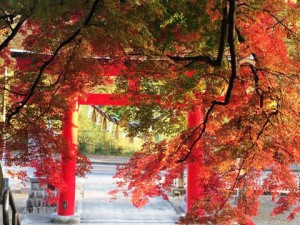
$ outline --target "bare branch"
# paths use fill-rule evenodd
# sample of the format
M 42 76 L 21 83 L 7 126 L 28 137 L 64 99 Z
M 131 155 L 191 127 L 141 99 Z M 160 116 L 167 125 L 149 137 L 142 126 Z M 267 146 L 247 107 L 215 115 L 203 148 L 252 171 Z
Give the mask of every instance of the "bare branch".
M 22 18 L 21 18 L 17 24 L 12 30 L 12 31 L 8 37 L 0 44 L 0 51 L 1 51 L 5 48 L 7 47 L 10 42 L 16 35 L 21 27 L 28 17 L 24 17 Z

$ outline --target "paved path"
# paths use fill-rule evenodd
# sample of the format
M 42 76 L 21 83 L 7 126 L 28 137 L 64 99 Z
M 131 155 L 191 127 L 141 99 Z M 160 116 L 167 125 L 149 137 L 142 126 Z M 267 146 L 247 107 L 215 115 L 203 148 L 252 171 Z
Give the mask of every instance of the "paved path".
M 261 205 L 260 204 L 259 214 L 257 217 L 253 218 L 253 221 L 258 225 L 300 225 L 300 214 L 297 214 L 295 218 L 291 221 L 287 220 L 289 213 L 286 212 L 286 213 L 278 215 L 274 217 L 271 217 L 270 215 L 273 209 L 276 205 L 272 200 L 271 196 L 267 195 L 260 197 L 260 201 Z
M 133 206 L 126 197 L 121 197 L 115 200 L 111 201 L 111 197 L 106 193 L 114 188 L 110 174 L 99 177 L 91 175 L 83 182 L 84 193 L 82 205 L 81 222 L 93 222 L 99 224 L 103 223 L 128 224 L 148 224 L 152 223 L 157 224 L 174 224 L 178 220 L 178 216 L 170 203 L 159 198 L 152 199 L 150 203 L 143 208 L 139 209 Z
M 114 185 L 111 177 L 114 174 L 115 168 L 107 159 L 104 163 L 99 161 L 91 175 L 90 174 L 86 180 L 81 178 L 77 180 L 77 194 L 76 199 L 78 199 L 77 206 L 77 212 L 81 214 L 81 225 L 111 224 L 118 224 L 122 225 L 129 224 L 135 225 L 140 224 L 176 224 L 180 212 L 176 213 L 170 203 L 159 198 L 152 199 L 149 205 L 142 209 L 138 209 L 132 206 L 129 202 L 129 200 L 123 197 L 115 201 L 111 202 L 107 192 L 113 189 Z M 287 214 L 281 215 L 271 218 L 269 217 L 271 210 L 275 204 L 271 202 L 270 196 L 261 196 L 261 206 L 259 216 L 254 218 L 255 225 L 300 225 L 300 214 L 292 221 L 286 221 Z M 21 225 L 50 225 L 50 215 L 42 214 L 25 214 Z M 16 194 L 15 192 L 14 196 L 18 203 L 21 203 L 21 209 L 24 209 L 27 196 L 26 194 Z M 177 205 L 176 210 L 181 206 L 182 198 L 172 198 L 172 204 Z M 9 182 L 19 190 L 21 186 L 12 180 Z M 21 214 L 24 210 L 20 210 Z
M 117 224 L 125 225 L 133 224 L 131 225 L 156 224 L 176 224 L 180 215 L 178 214 L 169 202 L 159 198 L 151 199 L 149 204 L 140 209 L 133 206 L 128 199 L 122 196 L 115 200 L 111 201 L 111 197 L 107 193 L 114 188 L 114 180 L 112 179 L 115 169 L 112 165 L 110 169 L 99 169 L 90 174 L 84 180 L 83 178 L 77 179 L 77 211 L 80 215 L 81 220 L 81 224 L 85 225 Z M 22 222 L 22 225 L 50 224 L 50 216 L 48 215 L 26 214 Z

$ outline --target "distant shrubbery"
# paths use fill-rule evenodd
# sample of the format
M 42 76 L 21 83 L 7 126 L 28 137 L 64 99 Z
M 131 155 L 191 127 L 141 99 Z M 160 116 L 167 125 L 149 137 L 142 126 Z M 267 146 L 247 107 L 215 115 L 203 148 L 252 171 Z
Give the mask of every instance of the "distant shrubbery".
M 83 153 L 89 154 L 110 155 L 119 155 L 130 156 L 132 153 L 140 148 L 143 142 L 140 138 L 131 139 L 126 136 L 123 128 L 119 127 L 118 130 L 118 135 L 116 135 L 116 126 L 108 122 L 107 123 L 107 129 L 105 130 L 103 129 L 102 118 L 98 117 L 98 123 L 92 123 L 91 115 L 89 115 L 89 106 L 80 106 L 79 123 L 79 150 Z M 118 138 L 115 137 L 118 136 Z

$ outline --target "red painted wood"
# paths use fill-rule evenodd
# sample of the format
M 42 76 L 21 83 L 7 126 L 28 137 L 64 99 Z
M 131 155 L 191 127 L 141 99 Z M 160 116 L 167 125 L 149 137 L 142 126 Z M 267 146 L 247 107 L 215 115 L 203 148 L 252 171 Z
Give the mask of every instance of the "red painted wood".
M 198 198 L 200 200 L 204 190 L 204 186 L 200 178 L 203 169 L 203 148 L 202 150 L 201 145 L 197 144 L 193 149 L 191 154 L 187 162 L 187 207 L 186 209 L 187 213 L 192 211 L 193 206 L 195 202 Z M 203 114 L 202 110 L 200 106 L 196 106 L 194 110 L 189 112 L 188 117 L 188 127 L 190 128 L 194 128 L 202 123 L 203 119 Z M 199 136 L 199 132 L 198 131 L 190 141 L 190 145 L 191 145 L 197 136 L 197 133 Z M 199 214 L 203 213 L 200 211 L 198 211 Z
M 76 103 L 70 111 L 65 113 L 65 116 L 63 122 L 63 132 L 62 134 L 66 144 L 66 155 L 62 155 L 62 167 L 63 179 L 65 180 L 67 187 L 67 191 L 64 192 L 60 191 L 59 193 L 57 214 L 63 216 L 69 216 L 74 215 L 75 211 L 75 201 L 76 179 L 76 160 L 78 140 L 78 105 Z M 84 105 L 100 105 L 123 106 L 130 105 L 133 103 L 129 100 L 129 96 L 123 95 L 101 94 L 88 94 L 87 98 L 83 99 L 79 99 L 78 103 Z M 136 82 L 133 87 L 137 87 Z M 133 84 L 129 83 L 129 86 Z
M 79 104 L 75 103 L 69 112 L 65 113 L 63 121 L 63 128 L 62 135 L 65 141 L 66 145 L 65 154 L 61 156 L 61 159 L 63 178 L 65 181 L 68 189 L 64 192 L 60 191 L 58 197 L 58 204 L 57 213 L 58 215 L 67 216 L 74 215 L 75 207 L 75 190 L 76 184 L 75 186 L 76 178 L 76 162 L 78 139 L 78 105 Z
M 59 192 L 58 208 L 57 213 L 58 215 L 67 216 L 74 215 L 75 209 L 75 191 L 76 169 L 76 164 L 77 146 L 78 142 L 77 138 L 78 128 L 78 106 L 77 104 L 68 112 L 66 112 L 63 122 L 63 137 L 66 143 L 66 154 L 62 156 L 62 165 L 63 177 L 68 187 L 67 191 L 63 192 Z M 203 149 L 198 147 L 194 148 L 192 153 L 189 158 L 187 165 L 187 212 L 190 212 L 195 201 L 201 198 L 204 188 L 199 179 L 202 173 L 203 153 Z M 130 95 L 96 94 L 91 93 L 85 98 L 79 99 L 78 103 L 84 105 L 101 105 L 120 106 L 133 105 L 142 102 L 147 102 L 147 95 L 140 95 L 136 96 L 134 101 L 130 101 Z M 188 124 L 189 128 L 193 128 L 201 123 L 203 118 L 201 107 L 195 107 L 195 109 L 188 114 Z M 19 57 L 25 53 L 20 53 L 19 55 L 15 55 L 19 67 L 30 70 L 31 60 L 29 56 L 25 54 L 25 56 Z M 105 76 L 118 76 L 123 67 L 118 68 L 118 67 L 109 65 L 104 70 Z M 129 80 L 128 87 L 130 92 L 135 92 L 140 91 L 139 81 Z M 155 102 L 160 103 L 160 96 L 157 96 Z M 153 102 L 152 97 L 149 101 Z
M 87 95 L 87 97 L 83 99 L 79 99 L 79 104 L 84 105 L 103 105 L 118 106 L 122 106 L 131 105 L 132 104 L 130 100 L 129 101 L 129 96 L 108 94 L 91 94 L 93 93 Z

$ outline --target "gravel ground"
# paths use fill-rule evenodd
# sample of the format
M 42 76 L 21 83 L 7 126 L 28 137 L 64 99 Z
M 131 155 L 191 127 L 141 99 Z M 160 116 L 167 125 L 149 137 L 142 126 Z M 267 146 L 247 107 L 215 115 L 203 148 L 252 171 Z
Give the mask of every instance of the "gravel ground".
M 261 204 L 261 205 L 258 216 L 254 218 L 254 222 L 258 225 L 299 225 L 300 223 L 300 215 L 297 215 L 294 220 L 291 221 L 287 220 L 289 213 L 286 213 L 278 215 L 274 217 L 270 217 L 270 214 L 272 210 L 276 204 L 275 203 L 271 201 L 271 196 L 263 196 L 260 198 Z
M 290 221 L 287 220 L 288 213 L 278 215 L 274 217 L 271 217 L 270 214 L 272 210 L 275 206 L 275 203 L 271 201 L 271 197 L 266 195 L 267 196 L 263 196 L 260 198 L 261 204 L 259 211 L 259 215 L 257 217 L 253 218 L 253 221 L 258 225 L 300 225 L 300 215 L 296 216 L 294 220 Z M 171 197 L 169 201 L 173 206 L 177 212 L 178 213 L 184 215 L 184 211 L 183 209 L 184 205 L 182 204 L 183 200 L 183 199 L 182 195 L 181 197 Z
M 271 196 L 262 196 L 260 200 L 261 200 L 261 206 L 259 211 L 259 215 L 253 219 L 256 225 L 300 225 L 300 215 L 296 216 L 296 218 L 292 221 L 287 220 L 288 213 L 287 213 L 273 217 L 270 217 L 270 214 L 275 205 L 275 203 L 271 201 Z M 21 187 L 19 181 L 10 179 L 10 186 L 12 187 L 14 200 L 22 221 L 22 216 L 25 212 L 26 202 L 28 198 L 28 193 L 20 193 Z M 170 202 L 179 214 L 184 215 L 184 210 L 183 197 L 174 197 L 170 196 Z M 120 163 L 122 163 L 128 159 L 120 158 Z M 2 213 L 0 213 L 0 224 L 2 224 Z M 0 205 L 0 212 L 2 212 L 2 205 Z M 109 159 L 104 158 L 109 162 Z

